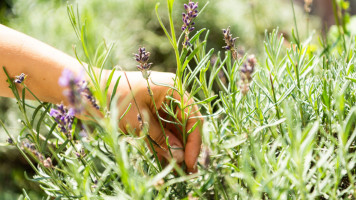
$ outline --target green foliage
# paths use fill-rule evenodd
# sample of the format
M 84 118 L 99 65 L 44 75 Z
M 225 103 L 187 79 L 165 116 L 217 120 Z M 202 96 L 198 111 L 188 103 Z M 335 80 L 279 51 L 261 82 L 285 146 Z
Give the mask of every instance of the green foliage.
M 9 76 L 8 81 L 22 114 L 21 121 L 24 128 L 16 139 L 7 131 L 14 144 L 36 173 L 31 180 L 39 184 L 49 197 L 67 199 L 85 198 L 104 199 L 187 199 L 195 197 L 207 199 L 356 199 L 356 154 L 355 149 L 356 127 L 356 75 L 355 68 L 356 44 L 355 37 L 347 32 L 335 32 L 335 40 L 320 40 L 320 48 L 313 50 L 312 37 L 306 38 L 295 28 L 291 44 L 285 45 L 283 36 L 276 30 L 265 32 L 263 56 L 259 56 L 256 64 L 250 55 L 237 54 L 236 49 L 220 52 L 207 47 L 208 42 L 215 40 L 207 29 L 201 29 L 191 34 L 191 46 L 184 48 L 176 30 L 174 13 L 177 5 L 173 0 L 167 0 L 168 20 L 162 17 L 162 8 L 156 5 L 156 13 L 159 19 L 159 23 L 172 46 L 176 69 L 175 85 L 166 86 L 178 94 L 179 98 L 174 99 L 170 92 L 167 97 L 170 101 L 162 106 L 172 120 L 180 125 L 184 146 L 188 135 L 196 128 L 202 128 L 203 147 L 199 164 L 199 173 L 188 175 L 173 161 L 162 169 L 155 155 L 150 153 L 144 141 L 148 133 L 144 128 L 141 136 L 124 135 L 118 126 L 118 110 L 131 108 L 121 108 L 113 104 L 107 105 L 108 85 L 114 80 L 110 77 L 103 91 L 100 86 L 101 73 L 94 73 L 94 66 L 104 66 L 108 61 L 112 47 L 110 45 L 98 46 L 97 50 L 93 50 L 96 44 L 91 43 L 87 27 L 91 22 L 80 19 L 74 6 L 68 5 L 69 16 L 80 44 L 78 50 L 84 54 L 79 57 L 89 64 L 87 72 L 93 83 L 92 88 L 103 112 L 110 110 L 110 114 L 99 117 L 93 113 L 93 122 L 83 122 L 84 130 L 90 134 L 86 138 L 80 135 L 81 129 L 77 120 L 73 128 L 73 139 L 61 133 L 53 119 L 47 113 L 52 105 L 38 101 L 38 107 L 29 106 L 24 99 L 25 95 L 31 92 L 23 82 L 24 89 L 19 92 Z M 205 121 L 202 127 L 198 123 L 189 130 L 185 130 L 186 124 L 191 117 L 195 117 L 193 105 L 198 105 Z M 34 151 L 53 161 L 53 166 L 49 166 L 35 156 Z M 251 65 L 256 68 L 254 73 L 247 74 L 243 69 Z M 110 97 L 110 102 L 120 100 L 118 96 Z M 176 107 L 180 113 L 182 117 L 177 118 Z M 336 29 L 340 30 L 344 27 L 340 23 Z M 35 147 L 26 147 L 28 143 Z M 190 105 L 189 100 L 196 100 Z

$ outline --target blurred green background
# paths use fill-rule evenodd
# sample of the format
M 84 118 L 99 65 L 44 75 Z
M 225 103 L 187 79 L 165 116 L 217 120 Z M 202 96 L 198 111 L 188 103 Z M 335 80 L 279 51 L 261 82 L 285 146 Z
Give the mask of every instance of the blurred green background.
M 88 29 L 89 48 L 93 51 L 101 43 L 115 43 L 113 50 L 106 68 L 118 65 L 127 70 L 134 70 L 136 65 L 132 55 L 139 47 L 144 46 L 151 52 L 151 57 L 155 70 L 175 72 L 174 56 L 171 47 L 156 19 L 154 8 L 158 0 L 80 0 L 76 1 L 56 0 L 1 0 L 0 5 L 0 23 L 27 34 L 53 46 L 73 56 L 74 55 L 73 46 L 79 44 L 67 15 L 67 4 L 71 4 L 79 10 L 82 21 L 87 23 Z M 196 29 L 206 28 L 210 29 L 209 47 L 219 50 L 224 46 L 221 30 L 230 26 L 234 35 L 239 37 L 237 44 L 239 48 L 245 52 L 252 53 L 259 55 L 263 47 L 263 39 L 265 30 L 271 30 L 277 28 L 288 38 L 294 25 L 290 0 L 212 0 L 205 8 L 196 21 Z M 34 200 L 44 195 L 39 188 L 24 177 L 25 170 L 31 178 L 31 172 L 16 150 L 6 145 L 6 136 L 1 128 L 0 133 L 0 200 L 15 199 L 22 193 L 23 187 Z M 315 0 L 312 6 L 312 15 L 307 15 L 303 8 L 304 0 L 296 0 L 295 8 L 300 32 L 304 39 L 314 31 L 320 33 L 323 27 L 327 27 L 333 24 L 331 7 L 326 0 Z M 21 127 L 18 121 L 16 104 L 10 99 L 0 98 L 0 118 L 5 122 L 12 134 L 17 134 Z M 181 21 L 181 14 L 184 10 L 182 5 L 189 0 L 175 0 L 175 15 L 176 29 L 180 31 Z M 161 16 L 166 23 L 165 1 L 161 0 L 160 9 Z M 200 10 L 208 1 L 200 0 L 199 4 Z M 352 1 L 350 9 L 355 8 L 356 1 Z

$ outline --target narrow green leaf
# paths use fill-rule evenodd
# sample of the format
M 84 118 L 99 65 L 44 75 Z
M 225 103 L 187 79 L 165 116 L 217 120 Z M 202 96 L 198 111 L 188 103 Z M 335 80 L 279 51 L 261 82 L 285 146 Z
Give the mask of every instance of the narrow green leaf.
M 132 105 L 131 103 L 130 103 L 123 114 L 121 116 L 119 120 L 122 120 L 124 116 L 128 113 Z
M 111 94 L 111 96 L 109 106 L 110 108 L 113 99 L 116 95 L 116 93 L 120 79 L 121 79 L 121 77 L 120 75 L 116 81 L 115 85 Z
M 102 74 L 104 67 L 105 64 L 108 59 L 109 56 L 112 51 L 112 50 L 114 46 L 114 45 L 115 44 L 111 43 L 108 50 L 106 52 L 105 57 L 102 63 L 100 64 L 102 65 L 98 67 L 100 68 L 99 80 L 101 80 Z
M 174 44 L 171 37 L 162 21 L 160 17 L 158 12 L 158 8 L 160 4 L 159 2 L 157 3 L 156 4 L 155 9 L 156 15 L 160 25 L 161 25 L 162 28 L 164 32 L 169 40 L 171 45 L 174 47 Z
M 218 95 L 214 95 L 214 96 L 204 99 L 205 100 L 195 102 L 186 106 L 187 107 L 195 105 L 204 104 L 210 103 L 212 101 L 218 97 Z
M 151 78 L 151 82 L 155 85 L 166 87 L 167 87 L 177 92 L 179 92 L 178 89 L 171 85 L 162 83 L 156 82 L 152 79 Z
M 22 90 L 22 101 L 23 111 L 24 113 L 22 114 L 26 115 L 26 110 L 25 95 L 25 91 L 26 91 L 24 87 Z
M 196 74 L 200 71 L 209 60 L 212 55 L 214 51 L 214 49 L 211 49 L 205 57 L 200 61 L 198 65 L 194 70 L 190 76 L 186 83 L 186 85 L 189 85 L 192 80 L 196 78 Z
M 187 56 L 184 62 L 182 67 L 182 71 L 185 70 L 185 69 L 191 60 L 192 59 L 193 59 L 195 55 L 199 52 L 200 48 L 204 43 L 205 45 L 205 42 L 201 43 L 198 47 L 194 49 L 192 53 L 190 53 L 188 57 Z
M 36 116 L 39 110 L 43 107 L 47 105 L 47 103 L 42 103 L 44 104 L 41 104 L 38 106 L 37 107 L 33 113 L 31 119 L 31 126 L 33 126 L 35 121 Z
M 114 74 L 116 70 L 115 66 L 111 71 L 111 72 L 107 80 L 104 93 L 105 93 L 106 96 L 108 91 L 108 90 L 112 80 Z
M 273 123 L 262 126 L 261 126 L 256 129 L 255 130 L 252 135 L 256 136 L 256 134 L 266 128 L 267 128 L 271 127 L 276 126 L 282 123 L 287 119 L 285 118 L 283 118 Z
M 41 124 L 43 121 L 48 112 L 51 107 L 51 104 L 49 104 L 46 108 L 44 112 L 42 114 L 40 118 L 37 123 L 36 133 L 39 134 L 40 129 L 41 125 Z
M 188 130 L 187 135 L 188 135 L 194 131 L 200 123 L 200 120 L 199 120 L 192 126 L 193 127 Z

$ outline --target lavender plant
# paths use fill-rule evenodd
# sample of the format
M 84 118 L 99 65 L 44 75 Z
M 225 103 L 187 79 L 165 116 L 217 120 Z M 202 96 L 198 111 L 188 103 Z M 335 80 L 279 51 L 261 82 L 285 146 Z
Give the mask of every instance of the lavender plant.
M 165 102 L 160 109 L 154 103 L 154 107 L 163 134 L 165 123 L 175 124 L 183 139 L 183 148 L 186 147 L 188 135 L 197 129 L 201 130 L 203 141 L 202 153 L 198 163 L 199 173 L 185 174 L 184 166 L 178 166 L 172 159 L 166 167 L 162 166 L 153 147 L 155 140 L 149 138 L 152 154 L 144 142 L 149 135 L 147 125 L 141 113 L 136 117 L 141 126 L 141 135 L 127 134 L 118 126 L 119 112 L 127 113 L 131 106 L 123 108 L 114 103 L 121 100 L 116 94 L 120 78 L 114 81 L 115 67 L 102 87 L 104 77 L 102 73 L 104 60 L 99 61 L 93 57 L 109 57 L 111 48 L 99 51 L 94 56 L 86 48 L 85 29 L 71 6 L 67 7 L 69 16 L 79 39 L 88 65 L 83 64 L 91 84 L 65 71 L 59 83 L 68 88 L 67 95 L 73 107 L 67 109 L 62 105 L 55 106 L 37 100 L 37 107 L 28 104 L 25 98 L 27 92 L 34 94 L 27 88 L 24 74 L 14 78 L 8 76 L 8 81 L 23 115 L 21 122 L 24 127 L 18 138 L 13 138 L 0 120 L 9 137 L 9 145 L 15 145 L 37 174 L 29 180 L 39 183 L 49 198 L 70 199 L 226 199 L 356 199 L 356 176 L 355 129 L 356 119 L 355 96 L 356 78 L 355 65 L 356 45 L 355 38 L 348 34 L 342 35 L 351 43 L 345 47 L 347 54 L 341 53 L 344 47 L 342 39 L 331 48 L 328 43 L 323 43 L 318 51 L 310 52 L 311 39 L 299 37 L 297 28 L 292 44 L 285 47 L 284 38 L 276 29 L 270 33 L 266 31 L 264 43 L 264 56 L 256 58 L 253 54 L 238 54 L 236 40 L 230 28 L 224 29 L 221 37 L 226 43 L 222 52 L 214 53 L 214 49 L 207 50 L 209 31 L 205 29 L 195 31 L 193 20 L 199 24 L 198 3 L 191 1 L 179 8 L 184 11 L 182 29 L 179 37 L 173 20 L 174 0 L 167 0 L 168 12 L 168 25 L 164 24 L 158 13 L 159 4 L 155 7 L 158 20 L 173 49 L 176 60 L 176 76 L 172 85 L 153 82 L 150 78 L 150 54 L 143 46 L 135 56 L 141 74 L 147 82 L 148 93 L 154 102 L 151 83 L 168 88 Z M 88 110 L 77 105 L 83 95 L 100 115 L 88 111 L 92 121 L 81 121 L 73 117 L 75 112 Z M 159 109 L 163 110 L 169 118 L 164 121 Z M 171 155 L 168 137 L 164 135 L 168 149 Z M 199 119 L 193 124 L 186 126 L 191 119 Z M 15 84 L 20 84 L 22 88 L 19 93 Z

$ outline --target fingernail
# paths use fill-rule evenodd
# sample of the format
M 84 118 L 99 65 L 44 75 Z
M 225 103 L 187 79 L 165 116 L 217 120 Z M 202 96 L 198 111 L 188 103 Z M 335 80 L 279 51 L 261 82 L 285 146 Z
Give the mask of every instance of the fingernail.
M 171 151 L 173 158 L 178 162 L 176 163 L 180 163 L 184 161 L 184 151 L 182 150 L 183 149 L 177 146 L 172 146 Z

